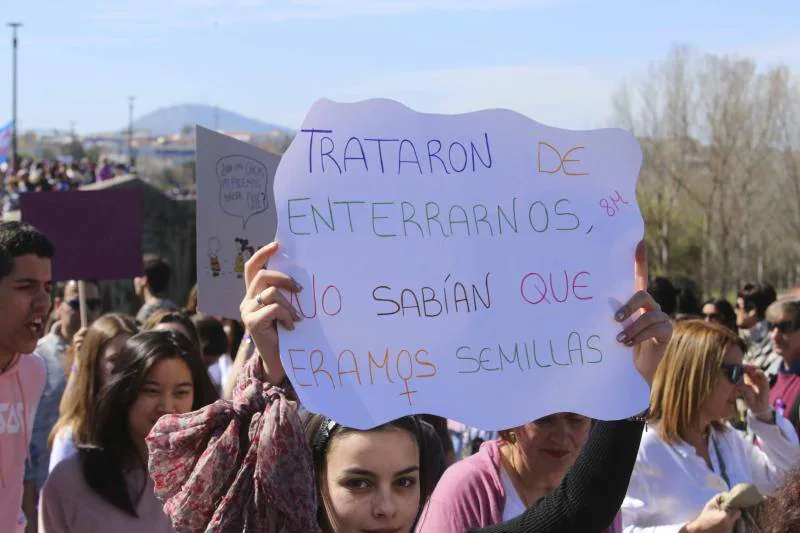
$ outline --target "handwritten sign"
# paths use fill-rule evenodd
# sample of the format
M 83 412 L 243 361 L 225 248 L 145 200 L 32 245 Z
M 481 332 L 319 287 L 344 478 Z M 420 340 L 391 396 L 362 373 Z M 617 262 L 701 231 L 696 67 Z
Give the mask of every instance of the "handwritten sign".
M 312 107 L 291 147 L 283 157 L 275 183 L 280 256 L 270 265 L 295 277 L 305 289 L 290 300 L 305 319 L 292 331 L 280 330 L 281 361 L 307 409 L 325 413 L 345 425 L 364 429 L 409 413 L 436 413 L 487 430 L 513 427 L 554 412 L 571 411 L 602 419 L 620 419 L 642 411 L 648 403 L 648 387 L 633 367 L 631 351 L 614 341 L 621 327 L 613 321 L 613 312 L 634 293 L 633 250 L 643 234 L 643 223 L 634 195 L 642 155 L 636 139 L 622 130 L 570 131 L 545 126 L 510 111 L 496 110 L 449 116 L 417 113 L 393 101 L 374 100 L 344 105 L 321 99 Z
M 197 126 L 197 272 L 199 309 L 206 313 L 238 319 L 240 303 L 244 295 L 243 275 L 245 262 L 260 247 L 274 240 L 277 221 L 272 186 L 280 157 L 229 137 Z
M 243 230 L 251 217 L 266 210 L 269 206 L 267 200 L 268 172 L 265 165 L 256 160 L 243 156 L 236 155 L 221 158 L 217 164 L 217 175 L 219 182 L 220 207 L 226 214 L 241 218 Z
M 141 197 L 139 190 L 129 188 L 120 188 L 95 191 L 76 191 L 50 194 L 27 193 L 20 196 L 21 219 L 35 226 L 53 242 L 57 252 L 53 261 L 53 278 L 58 281 L 75 280 L 100 280 L 131 279 L 142 274 Z

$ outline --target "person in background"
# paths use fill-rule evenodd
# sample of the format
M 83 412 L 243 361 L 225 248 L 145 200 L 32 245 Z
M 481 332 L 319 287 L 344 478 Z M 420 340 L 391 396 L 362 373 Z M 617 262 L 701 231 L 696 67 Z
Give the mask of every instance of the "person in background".
M 676 318 L 698 318 L 701 314 L 701 307 L 699 299 L 694 288 L 689 281 L 684 280 L 680 287 L 678 288 L 677 303 L 675 315 Z
M 102 164 L 96 176 L 96 181 L 101 182 L 109 180 L 114 177 L 114 171 L 107 157 L 102 160 Z
M 776 300 L 776 291 L 769 285 L 761 285 L 749 283 L 742 286 L 738 293 L 736 302 L 737 324 L 740 334 L 747 342 L 749 346 L 745 354 L 744 362 L 758 367 L 765 372 L 769 380 L 773 384 L 782 364 L 780 356 L 773 351 L 765 313 L 767 308 Z
M 78 445 L 87 445 L 91 443 L 91 433 L 95 418 L 95 411 L 100 390 L 107 381 L 121 348 L 129 338 L 137 333 L 137 327 L 134 319 L 125 315 L 115 314 L 106 314 L 95 321 L 88 329 L 81 347 L 76 357 L 77 364 L 60 405 L 60 415 L 49 436 L 50 453 L 49 472 L 53 470 L 58 463 L 76 454 Z
M 166 533 L 173 531 L 166 515 L 154 495 L 152 481 L 147 474 L 147 452 L 145 438 L 161 415 L 187 412 L 201 408 L 211 403 L 215 397 L 214 391 L 203 387 L 205 370 L 198 350 L 183 336 L 173 332 L 153 331 L 132 336 L 120 350 L 110 378 L 101 391 L 90 439 L 92 446 L 81 447 L 77 454 L 59 463 L 51 473 L 42 491 L 42 504 L 39 508 L 39 526 L 42 533 L 79 533 L 96 531 Z
M 798 432 L 800 432 L 800 369 L 800 299 L 796 298 L 776 300 L 767 308 L 766 315 L 773 352 L 782 359 L 782 364 L 770 393 L 770 402 L 777 412 L 787 418 Z
M 222 394 L 222 386 L 228 380 L 233 362 L 229 354 L 228 338 L 221 321 L 211 315 L 197 314 L 191 318 L 197 331 L 202 349 L 202 353 L 210 376 L 217 390 Z
M 41 396 L 32 431 L 30 450 L 30 460 L 26 467 L 25 479 L 35 481 L 38 495 L 46 479 L 49 471 L 50 455 L 49 436 L 59 417 L 59 408 L 67 383 L 67 378 L 72 362 L 70 346 L 74 336 L 80 327 L 80 312 L 78 282 L 72 280 L 57 286 L 57 296 L 54 301 L 54 307 L 58 317 L 50 332 L 37 343 L 36 354 L 43 360 L 46 370 L 45 388 Z M 96 319 L 99 314 L 101 304 L 99 287 L 95 282 L 85 282 L 87 317 L 90 324 Z
M 702 309 L 702 316 L 705 321 L 717 323 L 726 327 L 735 333 L 738 332 L 736 321 L 736 313 L 733 307 L 727 300 L 722 298 L 716 299 L 712 298 L 704 302 Z
M 195 283 L 190 291 L 188 296 L 186 305 L 184 309 L 184 312 L 191 317 L 198 313 L 198 285 Z
M 670 280 L 664 277 L 656 277 L 648 283 L 647 291 L 659 305 L 662 311 L 671 317 L 675 317 L 678 301 L 678 292 Z
M 574 413 L 557 413 L 516 428 L 499 432 L 499 438 L 484 442 L 477 453 L 451 466 L 437 485 L 416 529 L 417 533 L 460 533 L 474 527 L 485 527 L 515 518 L 559 486 L 588 440 L 592 422 L 590 418 Z M 621 532 L 621 517 L 617 516 L 607 532 Z
M 659 531 L 684 533 L 730 531 L 739 517 L 738 512 L 721 510 L 715 503 L 715 497 L 741 483 L 754 484 L 763 495 L 778 488 L 783 475 L 794 467 L 800 457 L 800 443 L 792 425 L 771 408 L 769 383 L 762 369 L 741 364 L 746 344 L 739 336 L 722 326 L 697 320 L 676 323 L 674 334 L 655 376 L 651 393 L 650 423 L 645 430 L 622 510 L 624 531 L 630 533 Z M 743 397 L 749 410 L 748 425 L 759 439 L 760 449 L 725 422 L 734 416 L 738 397 Z
M 193 321 L 182 311 L 174 309 L 161 309 L 150 314 L 148 318 L 141 326 L 141 331 L 174 331 L 184 335 L 188 339 L 200 350 L 202 346 L 199 335 Z
M 44 388 L 46 375 L 44 364 L 40 358 L 30 354 L 35 350 L 37 342 L 44 332 L 43 327 L 51 305 L 52 278 L 51 273 L 54 246 L 43 234 L 28 224 L 16 222 L 0 222 L 0 423 L 0 515 L 0 531 L 14 533 L 25 531 L 26 518 L 35 522 L 36 485 L 34 480 L 24 481 L 25 462 L 29 452 L 30 438 L 39 399 Z
M 154 311 L 161 309 L 179 310 L 179 306 L 167 297 L 171 275 L 171 268 L 163 257 L 152 254 L 145 254 L 143 261 L 144 276 L 135 278 L 134 283 L 135 294 L 143 300 L 143 304 L 136 315 L 136 319 L 139 324 L 143 324 Z

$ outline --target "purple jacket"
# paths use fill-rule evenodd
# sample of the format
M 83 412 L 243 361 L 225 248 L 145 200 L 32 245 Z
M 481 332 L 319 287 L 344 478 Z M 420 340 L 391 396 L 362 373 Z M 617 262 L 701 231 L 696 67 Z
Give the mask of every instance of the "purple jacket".
M 455 464 L 446 470 L 436 487 L 423 512 L 416 529 L 416 533 L 465 533 L 471 528 L 488 526 L 501 523 L 506 499 L 500 475 L 500 453 L 497 440 L 484 442 L 478 453 Z M 622 532 L 621 515 L 618 514 L 613 523 L 604 533 L 618 533 Z

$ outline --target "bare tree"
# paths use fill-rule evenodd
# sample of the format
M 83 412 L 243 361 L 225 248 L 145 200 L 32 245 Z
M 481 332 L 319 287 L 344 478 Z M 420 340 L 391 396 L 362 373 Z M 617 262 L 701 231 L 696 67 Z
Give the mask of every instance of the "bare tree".
M 651 65 L 646 76 L 633 91 L 627 83 L 619 88 L 613 99 L 615 122 L 635 133 L 643 146 L 645 161 L 640 178 L 639 197 L 647 223 L 649 245 L 655 252 L 657 269 L 667 274 L 698 273 L 704 293 L 727 293 L 741 281 L 775 274 L 775 261 L 781 262 L 777 244 L 765 237 L 775 226 L 774 214 L 781 203 L 776 201 L 787 187 L 794 191 L 791 198 L 781 200 L 790 213 L 795 235 L 800 229 L 800 159 L 797 155 L 800 138 L 800 107 L 788 105 L 793 93 L 789 86 L 789 73 L 783 66 L 760 71 L 751 60 L 711 55 L 698 58 L 688 48 L 677 46 L 665 60 Z M 674 235 L 682 235 L 685 242 L 676 247 Z M 680 261 L 675 260 L 675 250 L 682 252 Z M 787 264 L 780 272 L 792 271 L 796 271 Z M 798 116 L 789 117 L 789 109 Z

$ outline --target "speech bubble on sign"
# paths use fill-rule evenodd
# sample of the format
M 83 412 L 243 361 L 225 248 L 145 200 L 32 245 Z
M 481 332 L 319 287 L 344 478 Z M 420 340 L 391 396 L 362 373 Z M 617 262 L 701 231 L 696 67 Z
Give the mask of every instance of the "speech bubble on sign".
M 264 212 L 269 208 L 267 190 L 269 183 L 268 171 L 262 163 L 249 157 L 238 155 L 233 155 L 222 158 L 217 162 L 216 170 L 220 188 L 219 200 L 220 206 L 225 213 L 242 219 L 243 230 L 252 216 Z
M 287 297 L 304 318 L 293 331 L 280 330 L 281 361 L 304 406 L 355 428 L 368 428 L 410 413 L 432 413 L 490 430 L 514 427 L 555 412 L 570 411 L 601 419 L 621 419 L 642 411 L 648 404 L 648 387 L 633 365 L 632 352 L 614 340 L 621 328 L 612 315 L 635 292 L 634 251 L 645 230 L 634 192 L 643 155 L 635 137 L 620 129 L 573 131 L 546 126 L 508 110 L 490 110 L 460 115 L 421 114 L 390 100 L 371 100 L 350 105 L 320 100 L 311 108 L 298 135 L 282 159 L 274 183 L 280 252 L 269 265 L 294 277 L 305 289 Z

